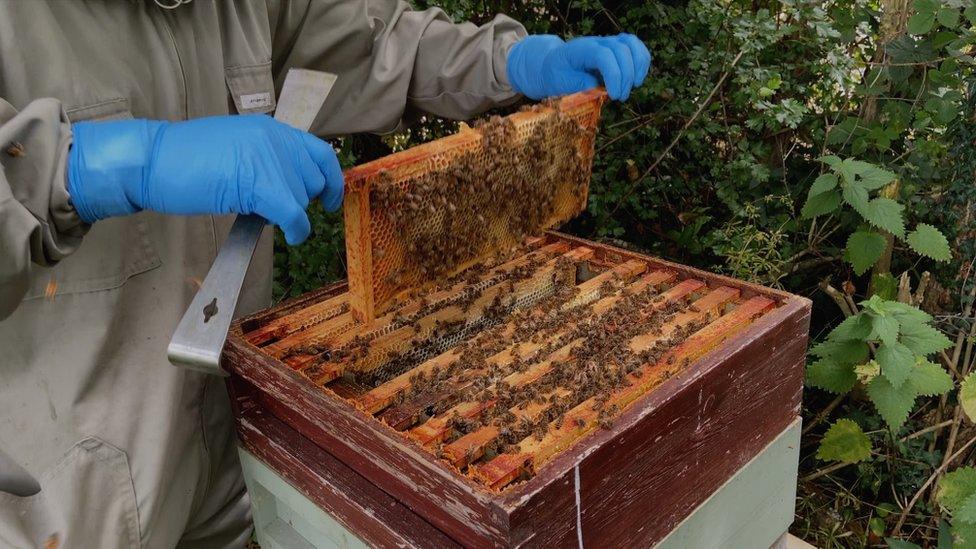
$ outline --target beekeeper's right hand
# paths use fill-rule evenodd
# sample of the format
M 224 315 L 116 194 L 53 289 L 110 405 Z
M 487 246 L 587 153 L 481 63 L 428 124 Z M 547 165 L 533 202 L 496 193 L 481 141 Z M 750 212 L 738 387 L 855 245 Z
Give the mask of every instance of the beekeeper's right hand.
M 68 189 L 72 202 L 83 221 L 89 224 L 108 217 L 131 214 L 144 209 L 163 213 L 187 215 L 239 213 L 260 215 L 282 229 L 289 244 L 300 244 L 310 234 L 310 224 L 305 209 L 311 200 L 320 199 L 327 210 L 334 211 L 341 205 L 343 190 L 343 176 L 334 150 L 327 142 L 263 115 L 238 115 L 205 118 L 182 122 L 127 120 L 103 122 L 80 122 L 73 125 L 73 140 L 68 161 Z

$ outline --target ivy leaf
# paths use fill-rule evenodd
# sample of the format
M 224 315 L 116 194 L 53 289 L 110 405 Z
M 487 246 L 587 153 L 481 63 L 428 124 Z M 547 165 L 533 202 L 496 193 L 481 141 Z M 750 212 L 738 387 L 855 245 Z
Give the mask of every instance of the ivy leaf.
M 976 372 L 971 372 L 962 383 L 958 395 L 959 400 L 962 406 L 964 411 L 971 421 L 976 421 Z
M 832 173 L 826 173 L 821 175 L 815 180 L 810 189 L 808 196 L 813 196 L 827 192 L 837 187 L 838 179 L 836 175 Z
M 909 382 L 912 384 L 917 394 L 925 396 L 932 396 L 944 394 L 953 388 L 953 383 L 952 378 L 940 365 L 926 361 L 920 361 L 910 372 Z
M 859 314 L 847 318 L 831 331 L 827 338 L 834 341 L 849 340 L 865 340 L 872 332 L 872 321 L 866 314 Z
M 884 343 L 879 346 L 876 353 L 876 359 L 881 366 L 882 375 L 896 388 L 900 388 L 908 378 L 915 364 L 915 358 L 911 350 L 905 346 L 896 342 Z
M 804 219 L 809 219 L 832 212 L 841 204 L 842 199 L 840 191 L 835 190 L 824 193 L 809 196 L 800 213 Z
M 855 183 L 854 182 L 842 184 L 843 197 L 844 201 L 848 203 L 855 211 L 866 217 L 866 212 L 869 205 L 867 189 Z
M 946 262 L 951 260 L 952 256 L 949 244 L 945 236 L 936 228 L 928 224 L 920 223 L 913 232 L 909 233 L 906 240 L 913 250 L 920 254 L 942 262 Z
M 812 363 L 807 369 L 807 384 L 835 394 L 843 394 L 849 392 L 853 387 L 857 379 L 852 364 L 842 365 L 829 358 L 825 358 Z
M 871 444 L 870 440 L 857 423 L 849 419 L 840 419 L 826 432 L 816 453 L 817 458 L 824 461 L 838 461 L 846 463 L 855 463 L 869 458 L 871 454 Z
M 946 474 L 939 482 L 936 497 L 939 503 L 951 513 L 955 513 L 963 504 L 969 498 L 976 494 L 976 468 L 970 467 L 960 467 Z
M 886 244 L 885 237 L 876 232 L 867 230 L 853 232 L 848 239 L 845 254 L 845 259 L 852 264 L 854 270 L 857 275 L 861 275 L 874 265 L 881 256 L 885 248 Z
M 864 361 L 868 358 L 869 348 L 865 342 L 857 340 L 833 341 L 828 340 L 820 343 L 813 347 L 810 352 L 814 355 L 823 358 L 829 358 L 838 363 L 843 364 L 856 364 Z
M 901 342 L 915 353 L 921 356 L 925 356 L 945 349 L 951 346 L 952 342 L 939 330 L 926 324 L 912 322 L 902 323 L 900 332 L 901 334 Z
M 905 383 L 898 387 L 893 386 L 885 376 L 876 376 L 867 387 L 867 394 L 884 420 L 892 431 L 896 431 L 903 425 L 914 405 L 917 396 L 911 384 Z
M 904 222 L 902 213 L 904 206 L 891 199 L 883 197 L 879 197 L 872 200 L 864 206 L 863 211 L 857 210 L 867 221 L 876 227 L 883 229 L 899 237 L 904 237 Z

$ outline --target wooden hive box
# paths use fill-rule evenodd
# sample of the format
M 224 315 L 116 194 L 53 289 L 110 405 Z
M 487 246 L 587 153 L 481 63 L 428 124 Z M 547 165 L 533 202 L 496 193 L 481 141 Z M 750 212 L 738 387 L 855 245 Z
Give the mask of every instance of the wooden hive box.
M 242 445 L 369 544 L 380 546 L 587 546 L 644 547 L 661 539 L 799 416 L 810 307 L 804 298 L 558 233 L 549 233 L 473 275 L 449 281 L 366 327 L 350 318 L 348 287 L 341 282 L 235 322 L 223 356 Z M 611 372 L 609 362 L 623 369 L 614 383 L 594 394 L 591 384 L 572 382 Z M 510 416 L 536 420 L 534 431 L 510 444 Z M 558 377 L 543 390 L 531 389 L 560 368 L 578 369 L 580 377 Z M 627 342 L 620 353 L 594 344 L 608 338 Z M 481 388 L 479 375 L 503 378 L 507 382 Z M 485 347 L 492 351 L 487 360 L 463 358 Z M 598 365 L 591 356 L 613 356 Z M 528 397 L 506 401 L 506 393 Z

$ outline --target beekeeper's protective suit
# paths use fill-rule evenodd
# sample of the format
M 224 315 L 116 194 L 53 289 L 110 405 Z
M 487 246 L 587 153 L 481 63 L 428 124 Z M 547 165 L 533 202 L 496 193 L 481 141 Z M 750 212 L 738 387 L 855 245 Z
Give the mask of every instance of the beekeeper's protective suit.
M 201 134 L 179 121 L 217 115 L 272 112 L 286 70 L 294 66 L 330 72 L 338 78 L 311 130 L 316 135 L 393 131 L 413 114 L 424 112 L 461 119 L 518 97 L 517 90 L 533 97 L 547 91 L 527 75 L 514 90 L 507 71 L 507 56 L 526 31 L 504 15 L 483 26 L 453 23 L 439 10 L 411 11 L 406 3 L 389 0 L 196 1 L 168 9 L 147 0 L 63 1 L 0 0 L 0 320 L 0 547 L 40 547 L 55 540 L 61 547 L 241 547 L 249 535 L 248 503 L 238 465 L 227 397 L 220 379 L 175 368 L 165 359 L 168 340 L 214 257 L 229 219 L 204 215 L 164 215 L 259 210 L 241 188 L 214 189 L 223 207 L 200 207 L 192 193 L 155 194 L 154 177 L 209 183 L 206 176 L 188 172 L 197 141 L 203 154 L 221 134 Z M 169 128 L 167 165 L 140 166 L 143 187 L 107 189 L 113 177 L 103 172 L 105 157 L 135 154 L 123 147 L 112 153 L 112 126 L 78 123 L 131 118 L 174 122 L 145 126 Z M 240 309 L 252 310 L 270 303 L 271 265 L 269 227 L 252 263 Z M 525 46 L 521 70 L 534 75 L 531 62 L 554 45 Z M 324 192 L 322 185 L 295 194 L 301 207 Z M 316 139 L 310 158 L 333 153 Z M 81 127 L 100 134 L 81 147 Z M 599 82 L 565 82 L 556 92 Z M 147 159 L 162 146 L 150 135 Z M 335 185 L 324 167 L 318 183 Z M 273 146 L 306 138 L 286 135 Z M 180 209 L 172 205 L 181 200 L 196 206 Z

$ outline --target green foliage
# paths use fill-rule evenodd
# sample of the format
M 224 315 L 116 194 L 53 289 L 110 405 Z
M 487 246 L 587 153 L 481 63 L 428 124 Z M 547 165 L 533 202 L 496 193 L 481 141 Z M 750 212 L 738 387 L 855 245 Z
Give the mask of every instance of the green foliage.
M 959 399 L 964 411 L 971 421 L 976 421 L 976 371 L 968 375 L 961 385 L 959 395 Z
M 829 461 L 835 460 L 847 463 L 855 463 L 870 458 L 871 444 L 870 440 L 857 423 L 848 419 L 841 419 L 836 422 L 825 434 L 817 451 L 817 457 L 822 460 Z
M 952 515 L 952 531 L 955 548 L 971 548 L 976 547 L 976 468 L 970 467 L 961 467 L 947 474 L 940 481 L 936 496 L 940 505 Z
M 918 309 L 896 301 L 887 301 L 876 295 L 860 304 L 862 308 L 860 313 L 847 319 L 828 335 L 826 341 L 814 347 L 810 352 L 818 359 L 808 368 L 807 379 L 809 384 L 834 393 L 844 393 L 851 390 L 858 381 L 865 385 L 867 394 L 891 430 L 897 430 L 903 425 L 919 396 L 942 395 L 953 388 L 952 378 L 942 367 L 927 360 L 927 356 L 947 348 L 951 343 L 946 336 L 930 325 L 932 318 Z

